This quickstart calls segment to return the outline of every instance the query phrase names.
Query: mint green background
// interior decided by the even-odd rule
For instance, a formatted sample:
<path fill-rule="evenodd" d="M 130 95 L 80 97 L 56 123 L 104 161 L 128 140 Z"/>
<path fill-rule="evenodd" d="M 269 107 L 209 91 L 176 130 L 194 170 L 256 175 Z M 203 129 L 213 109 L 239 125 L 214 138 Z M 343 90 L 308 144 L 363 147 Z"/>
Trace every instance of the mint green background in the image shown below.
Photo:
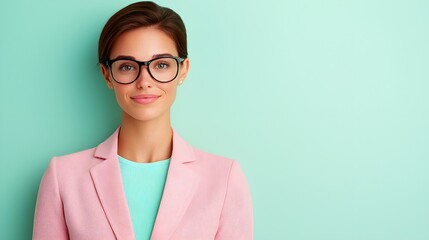
<path fill-rule="evenodd" d="M 188 28 L 191 69 L 186 83 L 180 87 L 173 111 L 173 125 L 184 138 L 201 149 L 240 160 L 254 196 L 255 239 L 329 240 L 429 240 L 429 93 L 429 2 L 425 0 L 372 1 L 368 0 L 210 1 L 158 1 L 176 10 L 183 18 Z M 33 213 L 39 181 L 51 157 L 93 147 L 110 135 L 120 122 L 120 113 L 112 93 L 105 86 L 97 66 L 97 40 L 102 27 L 109 16 L 132 1 L 95 0 L 55 1 L 16 0 L 0 2 L 0 148 L 1 158 L 0 239 L 31 239 Z"/>

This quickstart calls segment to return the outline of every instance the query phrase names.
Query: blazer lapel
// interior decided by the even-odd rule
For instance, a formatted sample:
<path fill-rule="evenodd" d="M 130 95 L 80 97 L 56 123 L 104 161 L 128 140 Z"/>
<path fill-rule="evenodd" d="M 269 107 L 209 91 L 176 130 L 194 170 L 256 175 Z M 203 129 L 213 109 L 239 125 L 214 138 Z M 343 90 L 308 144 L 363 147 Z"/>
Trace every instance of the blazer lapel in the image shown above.
<path fill-rule="evenodd" d="M 197 188 L 199 181 L 199 175 L 192 170 L 191 165 L 196 159 L 193 148 L 179 136 L 173 128 L 173 149 L 163 194 L 158 212 L 152 233 L 151 239 L 170 239 L 175 230 L 178 226 Z M 117 239 L 134 239 L 134 234 L 131 220 L 123 186 L 119 163 L 117 159 L 117 152 L 118 138 L 120 127 L 110 137 L 96 148 L 94 156 L 104 160 L 90 169 L 91 174 L 96 190 L 105 213 Z"/>
<path fill-rule="evenodd" d="M 104 160 L 103 162 L 96 165 L 89 170 L 96 189 L 100 201 L 112 229 L 117 239 L 134 239 L 134 234 L 122 182 L 122 177 L 120 171 L 120 167 L 117 158 L 117 143 L 119 128 L 118 128 L 111 137 L 97 147 L 94 156 Z"/>
<path fill-rule="evenodd" d="M 170 239 L 175 230 L 178 226 L 194 194 L 199 182 L 199 176 L 190 167 L 192 161 L 197 161 L 193 152 L 193 148 L 180 137 L 173 128 L 173 149 L 163 194 L 157 216 L 152 233 L 151 239 Z"/>

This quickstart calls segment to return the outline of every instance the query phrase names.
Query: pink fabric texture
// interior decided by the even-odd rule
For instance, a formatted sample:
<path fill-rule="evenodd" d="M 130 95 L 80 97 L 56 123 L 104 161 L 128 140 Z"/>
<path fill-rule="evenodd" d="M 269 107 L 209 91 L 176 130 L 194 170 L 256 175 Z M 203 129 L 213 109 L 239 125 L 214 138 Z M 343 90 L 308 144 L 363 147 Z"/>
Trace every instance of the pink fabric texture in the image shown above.
<path fill-rule="evenodd" d="M 33 238 L 37 240 L 47 239 L 108 240 L 112 239 L 127 240 L 135 239 L 123 187 L 119 164 L 117 158 L 117 149 L 118 129 L 107 140 L 94 148 L 52 159 L 41 181 L 36 206 L 34 223 Z M 253 239 L 253 213 L 250 189 L 240 165 L 234 160 L 204 152 L 193 147 L 183 140 L 173 128 L 173 149 L 164 190 L 151 238 L 153 240 L 181 239 L 186 240 L 204 240 L 209 239 L 228 240 Z"/>

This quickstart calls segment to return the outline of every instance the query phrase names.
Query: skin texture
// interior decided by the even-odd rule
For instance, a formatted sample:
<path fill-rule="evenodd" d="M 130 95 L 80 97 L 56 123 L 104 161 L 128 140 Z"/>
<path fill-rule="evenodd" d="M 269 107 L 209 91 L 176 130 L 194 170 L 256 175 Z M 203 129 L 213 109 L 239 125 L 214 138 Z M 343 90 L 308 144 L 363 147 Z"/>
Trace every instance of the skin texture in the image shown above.
<path fill-rule="evenodd" d="M 115 82 L 111 76 L 109 69 L 101 64 L 101 71 L 106 83 L 108 87 L 114 91 L 118 104 L 122 110 L 122 122 L 119 136 L 118 153 L 121 156 L 132 161 L 149 163 L 170 158 L 172 149 L 172 131 L 170 119 L 170 113 L 171 107 L 175 100 L 177 88 L 180 83 L 185 81 L 189 68 L 189 59 L 187 59 L 181 64 L 178 76 L 173 81 L 166 83 L 160 83 L 151 78 L 145 66 L 142 66 L 141 73 L 138 79 L 134 82 L 130 84 L 120 84 Z M 155 55 L 164 54 L 178 55 L 175 43 L 169 36 L 160 30 L 154 27 L 142 27 L 124 33 L 115 41 L 110 55 L 110 59 L 114 59 L 120 56 L 131 56 L 140 61 L 147 61 L 153 59 Z M 142 104 L 134 102 L 130 97 L 142 94 L 154 94 L 160 96 L 156 101 L 148 104 Z"/>

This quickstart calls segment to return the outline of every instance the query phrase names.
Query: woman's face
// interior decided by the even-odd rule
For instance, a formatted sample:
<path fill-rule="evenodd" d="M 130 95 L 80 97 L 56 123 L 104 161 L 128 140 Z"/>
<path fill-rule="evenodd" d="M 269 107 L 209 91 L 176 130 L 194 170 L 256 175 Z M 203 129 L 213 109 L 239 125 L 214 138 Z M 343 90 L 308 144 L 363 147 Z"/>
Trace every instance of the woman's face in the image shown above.
<path fill-rule="evenodd" d="M 158 82 L 151 77 L 147 70 L 147 66 L 142 66 L 140 74 L 137 80 L 129 84 L 120 84 L 114 81 L 109 69 L 102 65 L 101 68 L 103 75 L 109 88 L 113 89 L 115 93 L 117 101 L 122 110 L 125 117 L 131 117 L 137 120 L 144 121 L 152 120 L 162 118 L 169 118 L 170 109 L 175 99 L 177 86 L 185 80 L 189 66 L 189 60 L 187 58 L 180 66 L 178 75 L 173 81 L 165 83 Z M 110 54 L 110 59 L 115 59 L 121 56 L 127 56 L 132 57 L 138 61 L 148 61 L 159 55 L 166 55 L 179 56 L 174 41 L 166 34 L 160 30 L 153 27 L 142 27 L 124 33 L 115 41 Z M 147 95 L 156 95 L 156 98 L 147 98 Z"/>

